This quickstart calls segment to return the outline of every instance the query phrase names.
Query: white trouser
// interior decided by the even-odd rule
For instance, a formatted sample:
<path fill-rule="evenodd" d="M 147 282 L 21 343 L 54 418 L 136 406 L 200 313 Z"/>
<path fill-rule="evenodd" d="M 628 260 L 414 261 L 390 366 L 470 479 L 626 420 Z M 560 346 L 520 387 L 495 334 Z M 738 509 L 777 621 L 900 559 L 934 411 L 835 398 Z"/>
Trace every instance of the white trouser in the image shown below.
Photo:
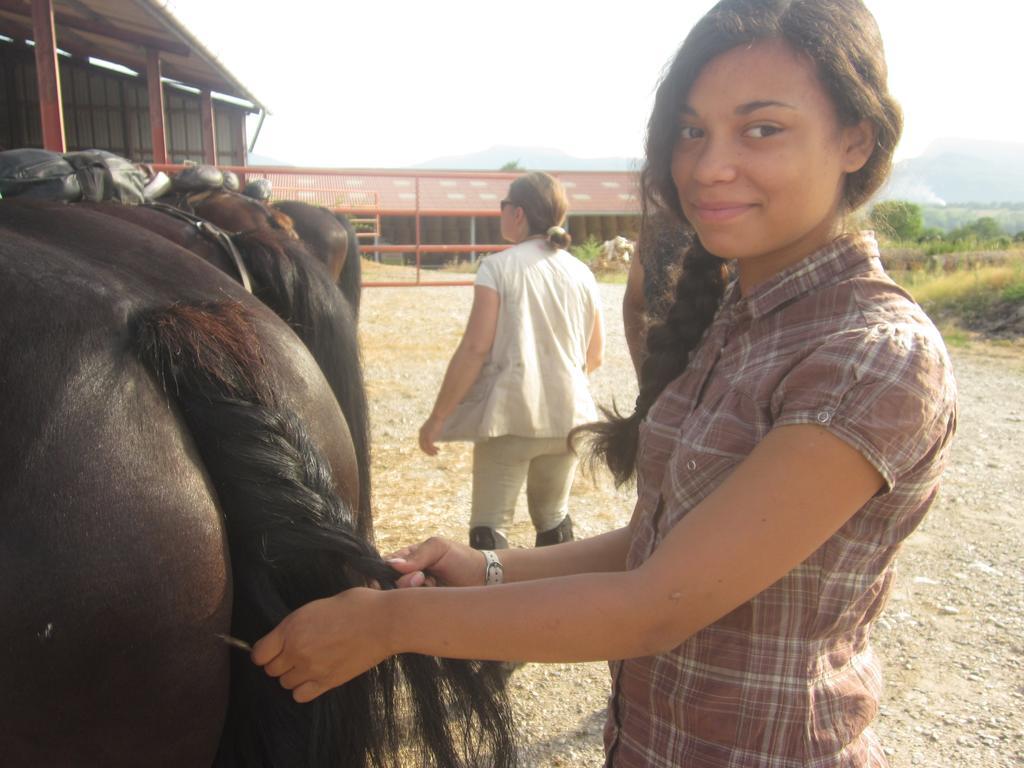
<path fill-rule="evenodd" d="M 507 529 L 512 523 L 517 499 L 525 481 L 527 488 L 527 507 L 536 531 L 542 533 L 558 527 L 568 512 L 568 502 L 578 457 L 568 450 L 566 438 L 530 438 L 507 435 L 474 443 L 471 527 L 487 526 L 507 537 Z"/>

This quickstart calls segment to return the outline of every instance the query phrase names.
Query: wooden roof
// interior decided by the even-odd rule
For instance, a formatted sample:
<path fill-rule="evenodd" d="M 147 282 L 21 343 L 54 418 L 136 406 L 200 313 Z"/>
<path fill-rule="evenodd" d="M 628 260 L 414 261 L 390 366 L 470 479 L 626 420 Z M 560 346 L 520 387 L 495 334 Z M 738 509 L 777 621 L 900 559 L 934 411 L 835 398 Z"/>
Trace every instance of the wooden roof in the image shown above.
<path fill-rule="evenodd" d="M 53 0 L 57 47 L 75 56 L 98 58 L 121 65 L 140 73 L 145 72 L 147 48 L 159 50 L 164 78 L 177 81 L 185 85 L 212 91 L 252 103 L 253 111 L 266 108 L 240 81 L 235 78 L 199 40 L 158 0 Z M 32 39 L 32 0 L 0 0 L 0 34 L 19 40 Z"/>

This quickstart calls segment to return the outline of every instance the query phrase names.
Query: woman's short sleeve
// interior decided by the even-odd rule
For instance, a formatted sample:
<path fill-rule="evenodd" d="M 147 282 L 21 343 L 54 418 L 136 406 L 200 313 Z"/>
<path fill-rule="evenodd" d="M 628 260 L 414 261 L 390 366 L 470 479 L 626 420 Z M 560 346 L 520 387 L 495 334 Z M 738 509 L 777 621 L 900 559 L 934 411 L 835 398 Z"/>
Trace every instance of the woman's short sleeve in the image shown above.
<path fill-rule="evenodd" d="M 499 292 L 499 269 L 498 271 L 496 260 L 489 258 L 484 258 L 479 265 L 474 282 L 476 286 L 487 287 Z"/>
<path fill-rule="evenodd" d="M 854 447 L 880 472 L 889 490 L 922 460 L 931 455 L 950 437 L 955 424 L 956 391 L 949 359 L 940 336 L 933 328 L 915 324 L 884 323 L 834 335 L 793 367 L 781 381 L 772 398 L 773 426 L 800 424 L 820 424 Z"/>

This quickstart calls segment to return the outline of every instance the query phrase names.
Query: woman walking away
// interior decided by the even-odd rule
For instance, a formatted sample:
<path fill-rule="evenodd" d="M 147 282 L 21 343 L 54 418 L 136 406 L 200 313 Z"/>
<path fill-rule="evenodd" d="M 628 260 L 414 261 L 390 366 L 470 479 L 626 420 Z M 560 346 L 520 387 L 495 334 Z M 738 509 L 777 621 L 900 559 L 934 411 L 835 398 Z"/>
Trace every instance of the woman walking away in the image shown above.
<path fill-rule="evenodd" d="M 567 210 L 566 194 L 558 181 L 546 173 L 530 173 L 515 180 L 501 204 L 501 234 L 516 246 L 487 257 L 477 273 L 473 306 L 464 336 L 450 362 L 432 412 L 420 430 L 419 445 L 427 455 L 436 455 L 438 440 L 474 440 L 470 546 L 488 551 L 507 547 L 507 535 L 521 488 L 526 484 L 528 509 L 536 531 L 537 547 L 573 540 L 573 531 L 568 502 L 577 460 L 566 439 L 571 429 L 597 417 L 587 376 L 601 364 L 603 336 L 596 282 L 589 269 L 565 250 L 572 240 L 563 226 Z"/>
<path fill-rule="evenodd" d="M 873 234 L 848 230 L 849 214 L 884 183 L 901 128 L 900 111 L 888 92 L 880 35 L 862 0 L 722 0 L 693 28 L 656 93 L 641 184 L 647 213 L 668 209 L 695 235 L 664 323 L 649 330 L 636 412 L 595 425 L 598 452 L 621 482 L 636 475 L 638 498 L 629 526 L 600 536 L 541 550 L 511 550 L 490 556 L 438 538 L 401 551 L 392 562 L 410 586 L 432 579 L 461 589 L 356 590 L 298 609 L 255 647 L 252 658 L 304 702 L 396 652 L 438 653 L 458 657 L 544 661 L 612 660 L 612 691 L 605 732 L 607 765 L 617 768 L 878 768 L 887 760 L 870 726 L 878 711 L 882 674 L 869 640 L 893 584 L 895 554 L 931 507 L 956 424 L 955 384 L 941 337 L 924 313 L 883 271 Z M 727 282 L 727 259 L 737 275 Z"/>

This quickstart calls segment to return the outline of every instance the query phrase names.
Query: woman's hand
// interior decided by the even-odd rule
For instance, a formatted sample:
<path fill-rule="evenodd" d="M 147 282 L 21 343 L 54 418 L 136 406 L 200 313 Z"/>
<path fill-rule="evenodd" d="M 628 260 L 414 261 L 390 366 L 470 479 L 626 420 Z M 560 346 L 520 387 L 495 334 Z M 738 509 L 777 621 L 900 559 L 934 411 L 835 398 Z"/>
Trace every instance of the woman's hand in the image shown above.
<path fill-rule="evenodd" d="M 313 601 L 292 612 L 273 630 L 255 644 L 251 656 L 252 662 L 263 667 L 268 675 L 278 678 L 283 687 L 292 691 L 295 701 L 305 703 L 361 674 L 395 653 L 389 646 L 383 602 L 386 593 L 364 588 L 353 588 L 330 598 Z"/>
<path fill-rule="evenodd" d="M 419 544 L 410 546 L 393 553 L 386 558 L 388 564 L 403 575 L 397 582 L 398 587 L 412 587 L 435 584 L 441 586 L 484 586 L 486 561 L 480 552 L 465 545 L 438 537 L 432 537 Z"/>
<path fill-rule="evenodd" d="M 430 456 L 437 455 L 438 449 L 435 444 L 442 431 L 443 423 L 443 419 L 438 419 L 432 414 L 424 423 L 421 427 L 419 433 L 419 448 L 426 454 Z"/>

